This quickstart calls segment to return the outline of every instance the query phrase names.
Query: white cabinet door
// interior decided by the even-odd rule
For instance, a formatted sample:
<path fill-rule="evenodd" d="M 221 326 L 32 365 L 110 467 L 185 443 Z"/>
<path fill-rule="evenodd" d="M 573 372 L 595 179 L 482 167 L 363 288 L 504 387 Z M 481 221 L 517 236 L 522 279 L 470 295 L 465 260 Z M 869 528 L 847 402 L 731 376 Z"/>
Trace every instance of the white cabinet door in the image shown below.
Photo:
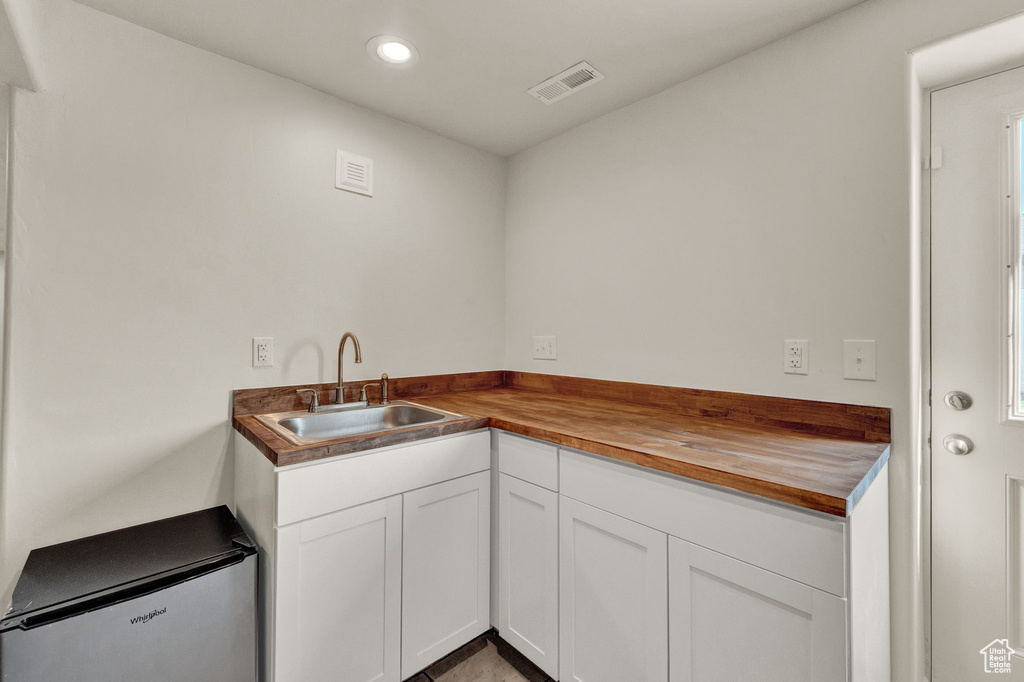
<path fill-rule="evenodd" d="M 560 682 L 663 682 L 668 679 L 667 586 L 667 535 L 660 532 L 563 496 L 560 500 Z"/>
<path fill-rule="evenodd" d="M 554 492 L 503 474 L 499 478 L 498 566 L 496 578 L 498 582 L 497 627 L 504 639 L 552 677 L 558 678 L 558 495 Z"/>
<path fill-rule="evenodd" d="M 756 680 L 796 682 L 844 682 L 847 678 L 846 629 L 845 600 L 832 595 L 676 538 L 669 537 L 670 639 L 670 668 L 672 682 L 734 682 L 738 680 Z"/>
<path fill-rule="evenodd" d="M 276 682 L 396 682 L 400 681 L 401 551 L 402 496 L 395 496 L 283 527 L 278 530 L 278 550 L 276 620 Z"/>
<path fill-rule="evenodd" d="M 434 485 L 404 494 L 402 602 L 402 677 L 407 678 L 490 628 L 489 602 L 490 548 L 490 471 L 479 473 Z"/>

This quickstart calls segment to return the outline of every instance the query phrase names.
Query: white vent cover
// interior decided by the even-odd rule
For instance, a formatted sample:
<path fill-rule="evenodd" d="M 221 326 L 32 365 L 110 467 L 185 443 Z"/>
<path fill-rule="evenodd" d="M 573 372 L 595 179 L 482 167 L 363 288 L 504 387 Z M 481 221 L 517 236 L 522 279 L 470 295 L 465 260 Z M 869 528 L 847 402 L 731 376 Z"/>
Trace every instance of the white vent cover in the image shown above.
<path fill-rule="evenodd" d="M 369 196 L 373 196 L 373 160 L 347 152 L 338 149 L 337 154 L 336 179 L 336 188 Z"/>
<path fill-rule="evenodd" d="M 586 62 L 584 61 L 550 78 L 527 90 L 527 93 L 535 97 L 546 104 L 550 104 L 599 81 L 604 79 L 603 75 Z"/>

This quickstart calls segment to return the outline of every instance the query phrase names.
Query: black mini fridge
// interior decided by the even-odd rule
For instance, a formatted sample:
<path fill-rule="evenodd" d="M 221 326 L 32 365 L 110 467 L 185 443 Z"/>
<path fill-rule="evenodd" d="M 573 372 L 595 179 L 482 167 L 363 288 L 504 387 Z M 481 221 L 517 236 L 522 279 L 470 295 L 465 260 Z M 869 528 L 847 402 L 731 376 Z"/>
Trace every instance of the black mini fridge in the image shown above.
<path fill-rule="evenodd" d="M 0 679 L 4 682 L 207 682 L 253 682 L 256 678 L 257 642 L 256 610 L 257 550 L 226 506 L 221 506 L 31 551 L 14 592 L 13 609 L 0 620 Z"/>

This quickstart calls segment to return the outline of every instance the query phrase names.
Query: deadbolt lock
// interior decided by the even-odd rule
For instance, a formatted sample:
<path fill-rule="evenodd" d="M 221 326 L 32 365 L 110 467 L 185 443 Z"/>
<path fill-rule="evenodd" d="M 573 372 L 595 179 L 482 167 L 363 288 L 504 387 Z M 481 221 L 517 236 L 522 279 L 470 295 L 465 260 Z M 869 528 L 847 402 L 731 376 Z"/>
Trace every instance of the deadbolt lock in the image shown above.
<path fill-rule="evenodd" d="M 960 411 L 964 411 L 968 409 L 972 406 L 973 402 L 972 398 L 967 394 L 961 391 L 951 391 L 944 396 L 944 403 L 953 410 Z"/>

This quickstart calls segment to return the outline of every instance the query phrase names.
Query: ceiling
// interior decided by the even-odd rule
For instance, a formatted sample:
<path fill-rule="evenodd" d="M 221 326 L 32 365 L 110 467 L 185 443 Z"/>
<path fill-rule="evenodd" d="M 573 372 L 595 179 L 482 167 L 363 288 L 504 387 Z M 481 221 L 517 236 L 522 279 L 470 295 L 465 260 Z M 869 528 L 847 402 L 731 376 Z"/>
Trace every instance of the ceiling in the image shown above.
<path fill-rule="evenodd" d="M 852 0 L 290 0 L 79 0 L 81 3 L 190 44 L 310 86 L 343 99 L 502 156 L 511 155 L 584 122 L 658 92 L 863 1 Z M 524 91 L 585 59 L 604 75 L 605 79 L 548 106 Z M 368 39 L 383 34 L 402 36 L 418 48 L 419 61 L 403 70 L 380 64 L 365 52 Z"/>

